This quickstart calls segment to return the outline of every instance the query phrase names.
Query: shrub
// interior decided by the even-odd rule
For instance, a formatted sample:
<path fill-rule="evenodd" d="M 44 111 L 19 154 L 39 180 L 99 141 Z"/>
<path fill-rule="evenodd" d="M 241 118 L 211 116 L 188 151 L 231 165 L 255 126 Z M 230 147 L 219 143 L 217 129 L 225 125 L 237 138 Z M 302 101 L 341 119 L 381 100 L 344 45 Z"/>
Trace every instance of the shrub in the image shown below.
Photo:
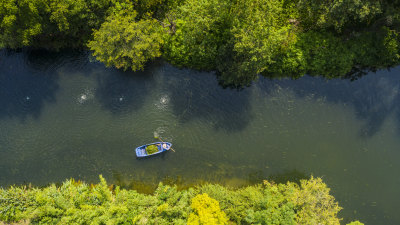
<path fill-rule="evenodd" d="M 192 207 L 193 211 L 189 216 L 188 225 L 202 224 L 209 225 L 217 224 L 215 225 L 223 224 L 227 224 L 228 220 L 225 213 L 220 209 L 218 201 L 209 197 L 207 194 L 200 194 L 196 196 L 192 199 L 191 209 Z"/>
<path fill-rule="evenodd" d="M 7 189 L 0 189 L 0 221 L 13 222 L 29 221 L 35 224 L 187 224 L 226 224 L 230 221 L 239 224 L 339 224 L 340 220 L 336 215 L 341 209 L 329 193 L 329 189 L 321 179 L 312 177 L 308 180 L 301 180 L 299 185 L 295 183 L 275 184 L 267 181 L 263 184 L 233 190 L 223 186 L 210 184 L 184 190 L 178 190 L 176 186 L 171 186 L 160 184 L 152 195 L 139 193 L 134 190 L 125 190 L 118 187 L 110 188 L 104 178 L 100 175 L 100 183 L 93 185 L 77 182 L 72 179 L 65 182 L 59 187 L 52 185 L 40 189 L 24 187 L 11 187 Z M 357 221 L 351 224 L 362 224 Z"/>

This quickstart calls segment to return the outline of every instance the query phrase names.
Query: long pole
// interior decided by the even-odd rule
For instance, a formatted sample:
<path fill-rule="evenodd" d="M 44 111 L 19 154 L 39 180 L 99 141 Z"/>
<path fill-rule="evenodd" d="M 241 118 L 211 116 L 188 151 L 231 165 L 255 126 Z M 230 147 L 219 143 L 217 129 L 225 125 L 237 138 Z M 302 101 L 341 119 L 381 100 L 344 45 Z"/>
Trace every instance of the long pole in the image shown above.
<path fill-rule="evenodd" d="M 164 142 L 159 136 L 158 139 L 162 142 Z M 171 147 L 170 149 L 174 152 L 176 151 Z"/>

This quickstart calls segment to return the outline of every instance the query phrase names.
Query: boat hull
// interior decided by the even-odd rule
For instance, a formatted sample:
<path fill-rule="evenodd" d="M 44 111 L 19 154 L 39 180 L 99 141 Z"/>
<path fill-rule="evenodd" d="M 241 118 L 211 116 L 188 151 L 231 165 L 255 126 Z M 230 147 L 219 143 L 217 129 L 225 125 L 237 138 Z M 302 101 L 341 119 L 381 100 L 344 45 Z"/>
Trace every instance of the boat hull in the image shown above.
<path fill-rule="evenodd" d="M 138 158 L 147 157 L 151 156 L 156 155 L 169 150 L 170 149 L 171 149 L 172 144 L 168 142 L 154 142 L 156 143 L 152 143 L 140 146 L 135 149 L 136 155 Z M 150 145 L 157 145 L 158 149 L 158 151 L 154 153 L 149 155 L 146 151 L 146 147 Z"/>

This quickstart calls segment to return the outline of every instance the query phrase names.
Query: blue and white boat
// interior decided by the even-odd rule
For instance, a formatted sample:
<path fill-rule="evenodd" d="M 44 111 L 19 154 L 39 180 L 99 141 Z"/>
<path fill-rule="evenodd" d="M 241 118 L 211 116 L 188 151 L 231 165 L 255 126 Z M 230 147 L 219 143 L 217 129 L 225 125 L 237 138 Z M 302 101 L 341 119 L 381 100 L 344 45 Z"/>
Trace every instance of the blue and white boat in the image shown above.
<path fill-rule="evenodd" d="M 136 148 L 136 153 L 137 157 L 145 157 L 154 155 L 167 151 L 171 149 L 172 144 L 168 142 L 154 142 L 156 143 L 147 144 Z M 156 145 L 158 149 L 158 151 L 152 154 L 147 154 L 146 147 L 150 145 Z"/>

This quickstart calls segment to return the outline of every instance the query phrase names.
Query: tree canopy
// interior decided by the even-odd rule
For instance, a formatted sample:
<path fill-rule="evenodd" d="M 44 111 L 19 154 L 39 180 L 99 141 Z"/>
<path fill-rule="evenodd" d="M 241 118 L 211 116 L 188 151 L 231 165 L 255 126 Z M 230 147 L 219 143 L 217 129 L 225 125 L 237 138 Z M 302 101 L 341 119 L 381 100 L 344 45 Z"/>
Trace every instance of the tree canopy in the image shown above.
<path fill-rule="evenodd" d="M 400 63 L 399 33 L 400 29 L 400 2 L 396 0 L 386 1 L 362 0 L 335 0 L 329 1 L 315 0 L 132 0 L 0 0 L 0 48 L 19 48 L 27 46 L 52 49 L 89 47 L 98 60 L 109 66 L 119 68 L 137 70 L 142 69 L 146 62 L 161 57 L 176 66 L 192 68 L 202 70 L 215 71 L 221 82 L 227 85 L 240 86 L 248 85 L 260 75 L 268 77 L 284 77 L 297 78 L 307 74 L 329 78 L 349 77 L 366 70 L 374 70 L 394 66 Z"/>
<path fill-rule="evenodd" d="M 114 66 L 117 68 L 137 70 L 143 69 L 144 64 L 149 60 L 153 59 L 161 55 L 161 47 L 163 43 L 163 28 L 155 19 L 146 17 L 137 21 L 136 18 L 137 14 L 132 5 L 128 4 L 117 4 L 121 9 L 111 14 L 101 26 L 99 30 L 95 30 L 93 34 L 93 40 L 88 43 L 89 48 L 93 51 L 93 55 L 107 66 Z"/>
<path fill-rule="evenodd" d="M 128 190 L 107 184 L 104 178 L 100 176 L 100 182 L 92 186 L 79 181 L 69 180 L 58 186 L 53 184 L 47 187 L 40 188 L 24 187 L 11 187 L 7 189 L 0 189 L 0 221 L 13 222 L 29 221 L 33 224 L 186 224 L 201 224 L 206 225 L 227 224 L 320 224 L 339 225 L 341 219 L 337 216 L 341 208 L 329 192 L 330 190 L 320 178 L 312 178 L 296 183 L 276 184 L 266 181 L 262 184 L 241 188 L 236 190 L 218 185 L 205 185 L 178 191 L 177 186 L 171 186 L 160 184 L 153 194 L 141 194 L 134 190 Z M 357 225 L 363 224 L 357 221 L 350 224 Z"/>

